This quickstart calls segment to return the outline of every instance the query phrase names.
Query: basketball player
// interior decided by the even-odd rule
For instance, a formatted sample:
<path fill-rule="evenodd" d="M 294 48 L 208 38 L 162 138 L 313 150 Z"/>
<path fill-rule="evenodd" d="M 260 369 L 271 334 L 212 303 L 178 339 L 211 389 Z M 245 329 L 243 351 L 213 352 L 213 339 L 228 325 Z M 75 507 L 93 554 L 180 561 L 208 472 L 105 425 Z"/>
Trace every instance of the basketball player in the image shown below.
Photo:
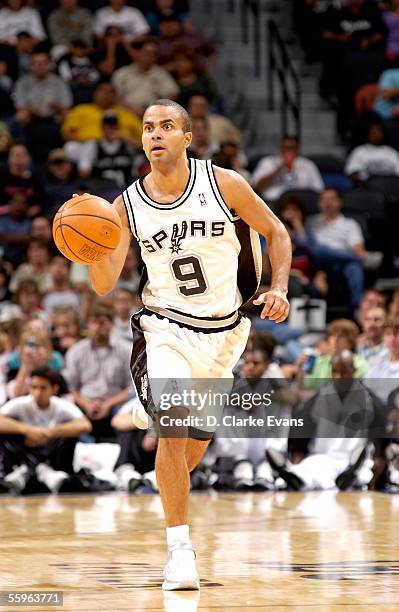
<path fill-rule="evenodd" d="M 211 161 L 188 159 L 186 152 L 192 140 L 189 116 L 181 106 L 171 100 L 159 100 L 146 109 L 143 119 L 143 149 L 151 165 L 150 173 L 130 186 L 114 203 L 123 223 L 120 244 L 111 255 L 89 267 L 92 286 L 97 294 L 106 294 L 115 287 L 133 236 L 138 240 L 145 266 L 142 285 L 143 310 L 132 317 L 133 341 L 132 376 L 143 406 L 159 426 L 160 410 L 151 401 L 152 381 L 161 377 L 168 381 L 231 378 L 233 368 L 245 348 L 251 323 L 239 313 L 239 308 L 252 297 L 258 288 L 261 272 L 261 253 L 258 232 L 266 236 L 272 269 L 271 289 L 253 302 L 264 307 L 260 315 L 280 323 L 286 319 L 289 309 L 286 297 L 291 258 L 291 241 L 283 225 L 240 175 L 233 171 L 211 166 Z M 189 474 L 199 463 L 214 433 L 211 427 L 181 429 L 185 435 L 172 438 L 167 425 L 161 430 L 156 459 L 156 475 L 166 520 L 169 557 L 164 572 L 163 590 L 199 589 L 199 580 L 187 522 L 190 481 Z M 174 419 L 188 414 L 187 408 L 182 404 L 166 411 Z"/>

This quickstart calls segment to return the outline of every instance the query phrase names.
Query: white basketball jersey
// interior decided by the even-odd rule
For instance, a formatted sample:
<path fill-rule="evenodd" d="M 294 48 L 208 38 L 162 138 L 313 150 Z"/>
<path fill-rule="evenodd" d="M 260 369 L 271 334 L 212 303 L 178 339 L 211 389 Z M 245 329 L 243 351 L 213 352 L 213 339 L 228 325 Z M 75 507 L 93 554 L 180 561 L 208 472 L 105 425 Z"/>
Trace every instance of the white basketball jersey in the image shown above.
<path fill-rule="evenodd" d="M 146 193 L 142 178 L 135 182 L 122 194 L 132 233 L 138 239 L 145 268 L 142 281 L 142 299 L 146 308 L 160 312 L 166 309 L 178 315 L 184 313 L 196 319 L 225 318 L 233 313 L 257 291 L 261 274 L 261 248 L 258 234 L 231 211 L 220 194 L 214 175 L 211 160 L 189 159 L 190 175 L 185 191 L 178 200 L 168 204 L 154 202 Z"/>

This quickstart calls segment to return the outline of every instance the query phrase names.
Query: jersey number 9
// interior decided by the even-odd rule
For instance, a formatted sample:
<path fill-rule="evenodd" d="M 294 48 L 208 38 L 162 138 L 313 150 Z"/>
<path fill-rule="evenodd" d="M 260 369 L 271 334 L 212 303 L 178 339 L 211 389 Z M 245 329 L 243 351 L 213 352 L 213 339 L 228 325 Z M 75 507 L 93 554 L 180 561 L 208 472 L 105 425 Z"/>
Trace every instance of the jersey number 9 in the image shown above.
<path fill-rule="evenodd" d="M 205 293 L 208 289 L 200 259 L 195 256 L 189 256 L 176 259 L 171 263 L 172 270 L 175 278 L 178 283 L 178 290 L 183 296 L 188 297 Z"/>

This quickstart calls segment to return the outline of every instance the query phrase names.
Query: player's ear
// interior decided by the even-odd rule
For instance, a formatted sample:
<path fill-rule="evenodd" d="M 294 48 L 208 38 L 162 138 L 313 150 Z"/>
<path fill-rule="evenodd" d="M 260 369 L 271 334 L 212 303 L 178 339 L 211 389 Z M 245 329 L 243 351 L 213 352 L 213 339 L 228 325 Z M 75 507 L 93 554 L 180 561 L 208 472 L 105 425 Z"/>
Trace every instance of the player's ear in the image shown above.
<path fill-rule="evenodd" d="M 191 145 L 192 139 L 193 137 L 192 132 L 185 132 L 185 147 L 187 148 Z"/>

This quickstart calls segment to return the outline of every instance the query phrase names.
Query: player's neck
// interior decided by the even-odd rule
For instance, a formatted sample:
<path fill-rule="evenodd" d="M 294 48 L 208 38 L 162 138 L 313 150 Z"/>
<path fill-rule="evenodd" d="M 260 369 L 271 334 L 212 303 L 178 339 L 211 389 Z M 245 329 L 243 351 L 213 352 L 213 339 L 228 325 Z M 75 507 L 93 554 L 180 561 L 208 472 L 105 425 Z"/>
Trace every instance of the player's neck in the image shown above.
<path fill-rule="evenodd" d="M 175 196 L 177 198 L 183 193 L 187 185 L 190 173 L 187 157 L 182 157 L 174 165 L 160 164 L 152 165 L 151 172 L 146 179 L 146 186 L 149 187 L 156 199 L 159 198 L 160 194 Z"/>

